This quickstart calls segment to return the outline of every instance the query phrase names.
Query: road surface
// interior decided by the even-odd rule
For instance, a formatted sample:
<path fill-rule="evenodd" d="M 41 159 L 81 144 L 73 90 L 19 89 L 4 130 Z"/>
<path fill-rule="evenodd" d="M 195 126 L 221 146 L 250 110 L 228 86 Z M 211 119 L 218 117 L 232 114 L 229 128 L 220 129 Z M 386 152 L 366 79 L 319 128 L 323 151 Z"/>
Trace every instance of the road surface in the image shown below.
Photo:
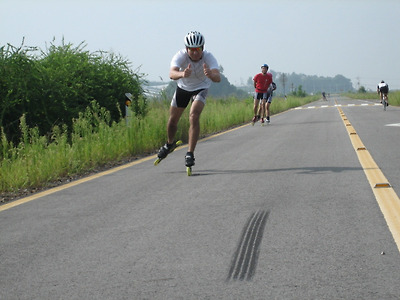
<path fill-rule="evenodd" d="M 0 299 L 400 299 L 400 257 L 396 215 L 396 207 L 389 209 L 395 216 L 383 214 L 379 198 L 366 175 L 366 168 L 352 142 L 348 121 L 366 149 L 379 168 L 371 171 L 383 173 L 391 187 L 381 187 L 380 191 L 391 191 L 390 201 L 399 201 L 400 189 L 399 147 L 400 135 L 400 108 L 391 107 L 385 112 L 373 102 L 332 97 L 327 101 L 319 101 L 272 117 L 269 126 L 247 125 L 198 142 L 192 177 L 187 177 L 184 165 L 185 146 L 179 148 L 158 166 L 153 166 L 154 156 L 126 166 L 18 201 L 0 207 Z"/>

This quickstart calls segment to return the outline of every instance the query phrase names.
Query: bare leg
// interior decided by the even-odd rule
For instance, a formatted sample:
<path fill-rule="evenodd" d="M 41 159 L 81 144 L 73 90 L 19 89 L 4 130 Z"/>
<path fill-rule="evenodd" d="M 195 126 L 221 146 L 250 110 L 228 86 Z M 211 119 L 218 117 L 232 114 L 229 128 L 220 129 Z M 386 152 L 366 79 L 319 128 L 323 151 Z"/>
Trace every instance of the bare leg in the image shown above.
<path fill-rule="evenodd" d="M 259 101 L 259 99 L 254 99 L 254 106 L 253 110 L 254 112 L 254 116 L 257 116 Z"/>
<path fill-rule="evenodd" d="M 265 106 L 266 100 L 264 99 L 262 99 L 260 103 L 259 116 L 260 114 L 261 118 L 265 118 L 266 113 L 265 112 Z"/>
<path fill-rule="evenodd" d="M 268 113 L 266 113 L 268 121 L 270 118 L 270 108 L 269 110 L 270 106 L 271 103 L 267 102 L 266 105 L 266 111 Z"/>
<path fill-rule="evenodd" d="M 190 121 L 189 136 L 189 143 L 188 152 L 194 152 L 199 137 L 200 131 L 200 116 L 205 104 L 201 101 L 193 101 L 190 112 L 189 121 Z"/>
<path fill-rule="evenodd" d="M 167 125 L 167 133 L 168 139 L 167 143 L 171 145 L 174 141 L 178 126 L 178 123 L 182 114 L 185 109 L 186 108 L 182 108 L 170 106 L 170 116 Z"/>

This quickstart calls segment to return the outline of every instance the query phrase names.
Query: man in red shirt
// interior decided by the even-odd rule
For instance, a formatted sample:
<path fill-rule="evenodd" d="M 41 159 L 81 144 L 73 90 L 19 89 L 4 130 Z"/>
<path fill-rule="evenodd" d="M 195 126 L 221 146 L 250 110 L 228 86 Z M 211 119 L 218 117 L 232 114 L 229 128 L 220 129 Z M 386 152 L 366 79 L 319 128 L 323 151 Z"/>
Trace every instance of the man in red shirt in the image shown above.
<path fill-rule="evenodd" d="M 267 92 L 269 87 L 273 80 L 272 75 L 271 73 L 268 73 L 269 65 L 265 64 L 261 66 L 261 73 L 256 74 L 253 79 L 254 83 L 255 92 L 254 97 L 254 116 L 252 120 L 252 124 L 254 125 L 254 124 L 258 119 L 257 114 L 259 103 L 261 99 L 267 99 Z M 262 118 L 261 122 L 263 123 L 264 119 Z"/>

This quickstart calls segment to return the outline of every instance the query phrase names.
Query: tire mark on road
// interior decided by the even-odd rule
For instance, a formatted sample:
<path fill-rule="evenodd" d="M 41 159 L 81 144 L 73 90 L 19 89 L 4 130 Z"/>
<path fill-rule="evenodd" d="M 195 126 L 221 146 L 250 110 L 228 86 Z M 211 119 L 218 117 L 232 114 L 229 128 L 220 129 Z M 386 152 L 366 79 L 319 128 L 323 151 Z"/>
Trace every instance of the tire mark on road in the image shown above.
<path fill-rule="evenodd" d="M 244 228 L 237 248 L 233 258 L 227 279 L 227 281 L 234 280 L 251 280 L 254 276 L 257 264 L 259 251 L 259 247 L 261 243 L 265 226 L 270 211 L 257 211 L 250 216 L 245 227 Z"/>

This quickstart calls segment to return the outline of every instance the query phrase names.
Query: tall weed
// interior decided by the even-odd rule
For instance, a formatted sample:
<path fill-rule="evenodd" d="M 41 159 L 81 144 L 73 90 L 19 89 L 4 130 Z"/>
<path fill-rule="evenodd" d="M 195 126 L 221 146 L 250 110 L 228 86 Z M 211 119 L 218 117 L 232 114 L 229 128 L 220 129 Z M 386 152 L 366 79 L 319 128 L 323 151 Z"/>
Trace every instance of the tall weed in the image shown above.
<path fill-rule="evenodd" d="M 88 108 L 72 121 L 72 130 L 69 134 L 67 126 L 54 126 L 50 135 L 40 135 L 37 128 L 29 128 L 26 124 L 25 116 L 21 117 L 20 122 L 21 137 L 19 143 L 15 146 L 8 140 L 2 130 L 0 149 L 0 192 L 9 192 L 21 189 L 38 188 L 45 186 L 50 182 L 66 177 L 84 173 L 110 162 L 118 162 L 125 158 L 138 156 L 152 153 L 166 141 L 166 126 L 169 116 L 169 105 L 165 100 L 152 102 L 149 106 L 148 114 L 145 118 L 134 115 L 128 120 L 113 121 L 108 110 L 101 106 L 93 100 Z M 239 100 L 234 98 L 220 99 L 209 98 L 200 119 L 201 135 L 205 136 L 237 125 L 241 125 L 251 120 L 253 113 L 253 99 Z M 273 114 L 313 101 L 319 97 L 281 99 L 275 97 L 270 109 Z M 178 125 L 177 139 L 188 142 L 189 116 L 189 109 L 186 109 Z"/>

